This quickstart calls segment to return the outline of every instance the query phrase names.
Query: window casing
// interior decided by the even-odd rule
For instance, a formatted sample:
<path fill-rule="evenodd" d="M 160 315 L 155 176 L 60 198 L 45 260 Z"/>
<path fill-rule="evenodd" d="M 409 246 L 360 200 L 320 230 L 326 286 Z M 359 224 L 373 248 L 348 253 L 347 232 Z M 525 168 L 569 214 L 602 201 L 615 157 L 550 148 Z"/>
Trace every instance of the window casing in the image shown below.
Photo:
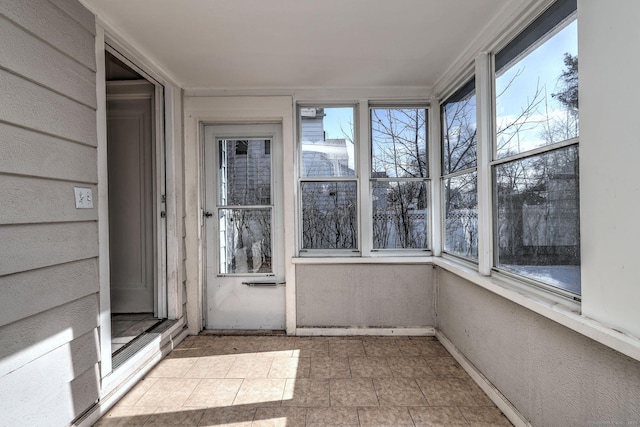
<path fill-rule="evenodd" d="M 571 296 L 580 296 L 579 178 L 578 155 L 577 41 L 576 5 L 574 0 L 560 0 L 553 5 L 508 45 L 495 55 L 494 107 L 495 135 L 491 165 L 493 188 L 493 223 L 494 271 L 521 278 L 559 293 Z"/>

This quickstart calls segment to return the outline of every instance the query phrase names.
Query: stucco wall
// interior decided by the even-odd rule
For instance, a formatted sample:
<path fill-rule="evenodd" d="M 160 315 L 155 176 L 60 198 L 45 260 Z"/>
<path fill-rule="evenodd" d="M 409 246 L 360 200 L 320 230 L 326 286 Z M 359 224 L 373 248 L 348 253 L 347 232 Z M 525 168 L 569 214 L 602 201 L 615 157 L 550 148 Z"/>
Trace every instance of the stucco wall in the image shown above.
<path fill-rule="evenodd" d="M 0 1 L 0 201 L 0 383 L 0 425 L 52 426 L 68 424 L 98 399 L 99 389 L 98 360 L 98 277 L 97 174 L 95 27 L 94 16 L 75 0 Z M 92 188 L 94 196 L 94 209 L 75 209 L 74 186 Z"/>
<path fill-rule="evenodd" d="M 433 267 L 429 265 L 400 265 L 396 264 L 378 265 L 374 264 L 364 265 L 296 265 L 297 327 L 422 327 L 435 326 L 435 289 L 433 277 Z"/>
<path fill-rule="evenodd" d="M 442 269 L 438 269 L 438 328 L 475 367 L 488 378 L 525 417 L 535 426 L 640 425 L 640 363 L 531 311 L 509 301 Z"/>

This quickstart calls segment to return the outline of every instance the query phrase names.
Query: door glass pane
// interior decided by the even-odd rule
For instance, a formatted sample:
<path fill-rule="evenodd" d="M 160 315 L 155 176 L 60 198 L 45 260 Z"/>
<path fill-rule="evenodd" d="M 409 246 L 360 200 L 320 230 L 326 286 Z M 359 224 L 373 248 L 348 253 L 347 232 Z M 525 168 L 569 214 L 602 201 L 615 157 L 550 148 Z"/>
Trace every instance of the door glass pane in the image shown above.
<path fill-rule="evenodd" d="M 229 140 L 219 140 L 219 206 L 242 206 L 271 205 L 271 159 L 270 140 L 261 139 L 245 140 L 227 139 Z"/>
<path fill-rule="evenodd" d="M 339 182 L 301 182 L 302 197 L 303 249 L 357 249 L 357 187 L 355 181 L 343 181 Z"/>
<path fill-rule="evenodd" d="M 272 255 L 271 238 L 272 222 L 271 217 L 271 208 L 257 209 L 248 209 L 237 208 L 233 209 L 219 209 L 219 252 L 220 274 L 263 273 L 272 273 L 271 259 Z"/>
<path fill-rule="evenodd" d="M 427 189 L 425 181 L 406 181 L 402 182 L 374 181 L 372 185 L 373 227 L 373 248 L 378 249 L 427 249 Z"/>

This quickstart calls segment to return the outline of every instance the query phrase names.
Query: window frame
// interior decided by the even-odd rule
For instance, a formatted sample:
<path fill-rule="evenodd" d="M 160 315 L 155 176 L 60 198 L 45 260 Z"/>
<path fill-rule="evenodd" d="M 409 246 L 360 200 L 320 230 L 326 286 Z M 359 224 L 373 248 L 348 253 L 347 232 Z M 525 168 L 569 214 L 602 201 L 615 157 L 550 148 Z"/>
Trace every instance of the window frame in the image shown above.
<path fill-rule="evenodd" d="M 338 102 L 334 103 L 320 102 L 316 103 L 305 102 L 296 104 L 295 112 L 296 116 L 296 167 L 297 215 L 297 246 L 296 251 L 299 257 L 358 257 L 362 252 L 362 232 L 360 195 L 361 191 L 361 162 L 359 158 L 360 141 L 359 130 L 359 102 Z M 356 182 L 356 218 L 357 222 L 356 233 L 356 247 L 340 249 L 322 248 L 304 248 L 303 194 L 302 189 L 303 182 Z M 354 176 L 317 176 L 307 177 L 303 176 L 302 124 L 302 110 L 311 108 L 352 108 L 353 112 Z"/>
<path fill-rule="evenodd" d="M 534 148 L 499 158 L 498 148 L 497 107 L 496 80 L 500 70 L 508 68 L 539 46 L 543 44 L 564 28 L 577 20 L 577 9 L 576 0 L 558 0 L 551 5 L 501 49 L 490 56 L 489 72 L 490 82 L 487 82 L 489 89 L 491 105 L 491 121 L 490 156 L 487 163 L 489 177 L 491 184 L 490 212 L 491 220 L 491 234 L 490 275 L 505 279 L 513 280 L 546 292 L 579 302 L 581 301 L 581 294 L 577 294 L 560 287 L 548 284 L 500 267 L 499 262 L 499 252 L 498 217 L 499 209 L 498 204 L 496 171 L 499 166 L 526 159 L 541 157 L 548 153 L 570 147 L 575 147 L 579 160 L 579 135 L 565 140 Z M 578 227 L 578 247 L 580 244 L 580 236 Z M 578 220 L 580 214 L 578 205 Z M 579 185 L 577 189 L 579 198 Z"/>
<path fill-rule="evenodd" d="M 368 121 L 367 172 L 368 178 L 366 184 L 366 199 L 362 197 L 362 204 L 367 203 L 369 215 L 361 222 L 367 225 L 365 231 L 369 249 L 368 256 L 423 256 L 432 252 L 434 228 L 431 219 L 432 199 L 432 186 L 431 153 L 430 116 L 431 111 L 429 103 L 375 103 L 368 103 L 367 113 Z M 372 113 L 374 109 L 413 110 L 417 109 L 424 110 L 425 118 L 425 141 L 426 159 L 425 164 L 426 176 L 422 178 L 402 178 L 398 177 L 376 178 L 372 177 L 373 167 L 373 148 Z M 425 221 L 426 237 L 425 242 L 427 247 L 421 248 L 374 248 L 373 217 L 373 185 L 377 182 L 422 182 L 426 192 L 426 206 Z M 365 194 L 364 188 L 361 193 Z"/>
<path fill-rule="evenodd" d="M 402 102 L 370 102 L 367 98 L 356 101 L 323 102 L 299 101 L 295 103 L 296 144 L 295 151 L 296 219 L 296 251 L 297 257 L 311 259 L 352 259 L 355 263 L 359 259 L 385 258 L 409 261 L 423 259 L 432 255 L 436 227 L 433 222 L 432 211 L 433 207 L 432 150 L 433 133 L 430 126 L 434 119 L 430 116 L 432 109 L 430 103 L 424 100 L 410 100 Z M 407 248 L 373 249 L 373 231 L 371 181 L 372 144 L 371 127 L 371 112 L 372 108 L 414 109 L 425 109 L 425 132 L 427 160 L 427 178 L 410 178 L 414 180 L 424 181 L 427 194 L 426 235 L 427 248 Z M 353 249 L 315 249 L 303 247 L 303 225 L 302 182 L 346 182 L 356 181 L 357 248 Z M 354 176 L 329 178 L 325 177 L 302 177 L 302 116 L 301 111 L 309 108 L 353 108 L 354 167 L 355 171 Z M 399 181 L 403 179 L 390 178 L 391 181 Z"/>
<path fill-rule="evenodd" d="M 442 244 L 442 253 L 446 256 L 450 256 L 463 261 L 477 268 L 479 263 L 479 240 L 480 236 L 477 229 L 480 227 L 479 221 L 476 229 L 478 242 L 476 250 L 478 253 L 475 258 L 451 251 L 447 251 L 446 246 L 447 239 L 446 210 L 445 196 L 446 198 L 445 183 L 446 180 L 476 173 L 476 202 L 478 198 L 479 145 L 477 115 L 478 103 L 476 89 L 475 75 L 473 75 L 465 80 L 448 96 L 440 103 L 440 134 L 441 154 L 440 158 L 441 168 L 440 184 L 441 200 L 441 206 L 439 207 L 441 212 L 440 237 Z M 458 98 L 463 99 L 471 93 L 476 97 L 474 116 L 476 123 L 476 142 L 475 165 L 458 170 L 445 172 L 445 128 L 444 124 L 445 112 L 444 105 L 450 102 L 460 102 L 455 99 Z M 479 212 L 479 206 L 475 209 Z"/>

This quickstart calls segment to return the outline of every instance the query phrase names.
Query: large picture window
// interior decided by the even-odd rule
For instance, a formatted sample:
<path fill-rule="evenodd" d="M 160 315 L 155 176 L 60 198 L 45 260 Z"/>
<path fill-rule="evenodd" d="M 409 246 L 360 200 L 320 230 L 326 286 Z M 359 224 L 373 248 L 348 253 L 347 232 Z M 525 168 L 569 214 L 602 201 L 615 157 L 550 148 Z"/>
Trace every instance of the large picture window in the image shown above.
<path fill-rule="evenodd" d="M 578 162 L 578 68 L 576 2 L 562 0 L 555 3 L 529 27 L 495 56 L 495 138 L 493 167 L 494 197 L 494 266 L 499 271 L 518 275 L 571 294 L 580 295 L 579 177 Z"/>

